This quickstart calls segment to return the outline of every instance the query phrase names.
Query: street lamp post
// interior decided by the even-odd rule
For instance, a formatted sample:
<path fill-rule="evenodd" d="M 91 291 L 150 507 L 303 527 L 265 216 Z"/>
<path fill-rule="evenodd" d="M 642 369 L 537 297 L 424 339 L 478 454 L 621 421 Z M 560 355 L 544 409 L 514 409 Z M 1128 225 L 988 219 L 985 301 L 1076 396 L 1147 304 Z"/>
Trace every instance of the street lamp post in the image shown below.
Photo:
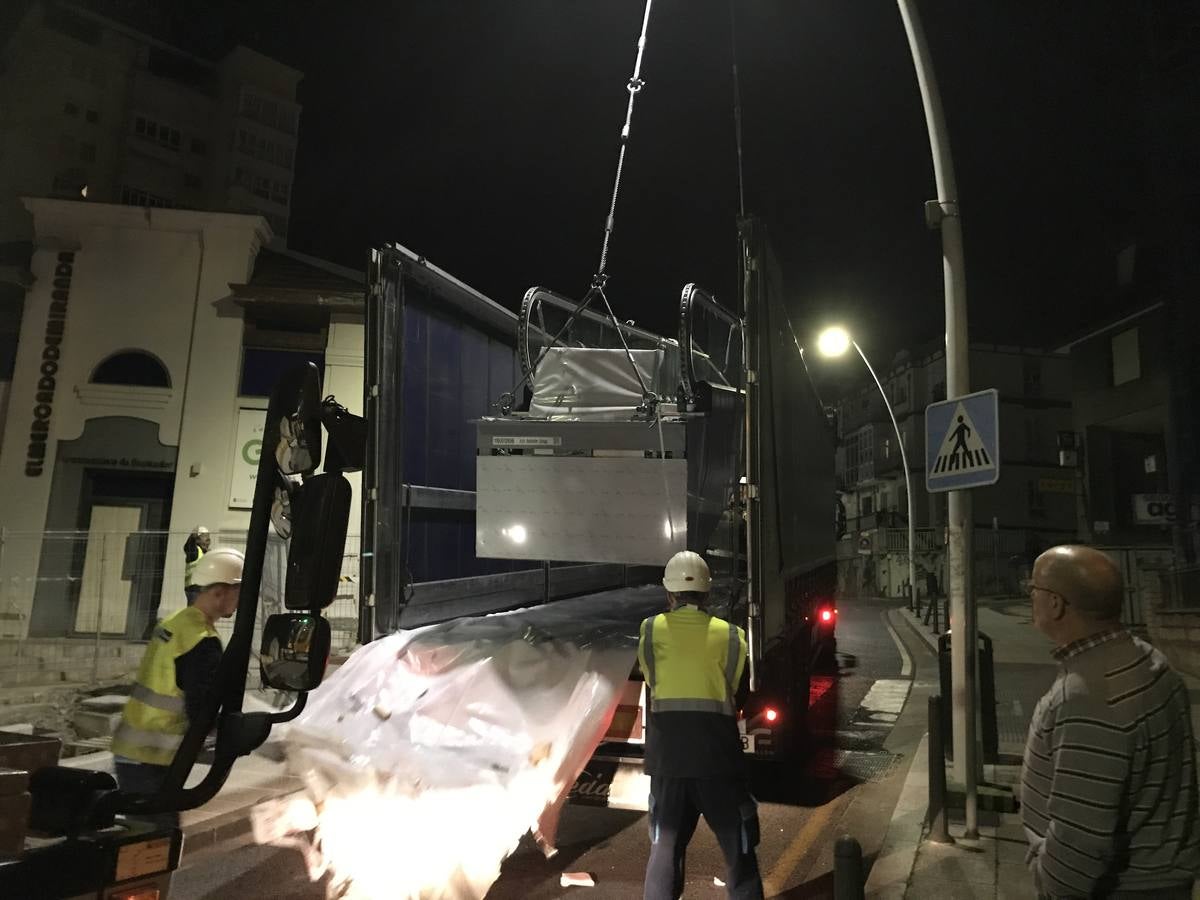
<path fill-rule="evenodd" d="M 914 501 L 910 472 L 904 440 L 898 425 L 889 397 L 871 364 L 860 346 L 844 329 L 835 327 L 824 330 L 818 338 L 818 351 L 825 357 L 837 357 L 843 355 L 852 345 L 866 366 L 880 392 L 895 432 L 900 452 L 905 483 L 907 504 L 909 589 L 908 605 L 912 608 L 916 593 L 915 536 Z"/>
<path fill-rule="evenodd" d="M 938 199 L 926 203 L 927 224 L 941 231 L 943 252 L 946 359 L 946 395 L 949 400 L 967 394 L 969 389 L 968 335 L 964 251 L 954 166 L 941 98 L 922 25 L 914 0 L 897 0 L 916 74 L 926 120 Z M 973 553 L 972 501 L 970 491 L 959 489 L 948 493 L 948 560 L 947 583 L 954 639 L 951 644 L 952 730 L 955 751 L 954 770 L 965 791 L 965 835 L 970 839 L 978 836 L 978 796 L 979 764 L 976 742 L 977 686 L 977 619 L 972 575 Z"/>

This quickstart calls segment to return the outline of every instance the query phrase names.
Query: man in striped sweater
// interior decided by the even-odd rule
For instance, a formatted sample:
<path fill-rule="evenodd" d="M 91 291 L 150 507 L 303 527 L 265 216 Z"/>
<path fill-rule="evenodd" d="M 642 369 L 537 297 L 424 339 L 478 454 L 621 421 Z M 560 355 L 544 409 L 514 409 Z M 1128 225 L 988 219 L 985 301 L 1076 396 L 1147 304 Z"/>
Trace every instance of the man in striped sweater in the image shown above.
<path fill-rule="evenodd" d="M 1039 895 L 1044 898 L 1117 898 L 1154 897 L 1160 900 L 1190 900 L 1200 864 L 1196 761 L 1187 688 L 1160 653 L 1119 626 L 1124 594 L 1121 572 L 1103 552 L 1082 546 L 1056 546 L 1037 557 L 1028 585 L 1034 625 L 1054 642 L 1061 673 L 1035 710 L 1027 739 L 1022 786 L 1022 818 L 1030 848 L 1027 858 Z"/>

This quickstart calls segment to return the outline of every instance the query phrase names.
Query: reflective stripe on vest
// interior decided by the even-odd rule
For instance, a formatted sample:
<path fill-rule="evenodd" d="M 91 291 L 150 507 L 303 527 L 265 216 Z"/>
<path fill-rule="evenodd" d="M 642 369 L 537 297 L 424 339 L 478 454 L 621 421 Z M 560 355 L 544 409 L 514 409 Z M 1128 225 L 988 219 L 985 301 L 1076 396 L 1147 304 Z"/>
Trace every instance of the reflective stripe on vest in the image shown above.
<path fill-rule="evenodd" d="M 739 632 L 736 626 L 705 614 L 705 633 L 685 635 L 683 641 L 703 641 L 703 646 L 680 647 L 681 652 L 709 651 L 709 633 L 714 621 L 727 627 L 727 639 L 724 649 L 723 683 L 720 696 L 713 696 L 712 679 L 699 677 L 696 671 L 689 673 L 673 672 L 668 674 L 668 678 L 695 678 L 697 683 L 684 685 L 674 684 L 668 692 L 675 696 L 659 697 L 662 692 L 661 661 L 656 660 L 654 642 L 657 620 L 661 617 L 667 625 L 666 614 L 645 619 L 642 638 L 642 657 L 645 675 L 651 694 L 651 712 L 709 712 L 734 716 L 737 673 L 741 659 Z M 684 668 L 692 664 L 690 657 Z"/>
<path fill-rule="evenodd" d="M 166 619 L 157 626 L 140 665 L 136 682 L 123 712 L 121 722 L 113 738 L 112 751 L 115 755 L 140 762 L 158 765 L 170 765 L 188 727 L 185 699 L 176 682 L 175 661 L 205 639 L 218 636 L 202 612 L 194 607 L 186 607 Z"/>
<path fill-rule="evenodd" d="M 204 556 L 204 550 L 197 544 L 196 549 L 197 554 L 196 558 L 186 563 L 184 576 L 185 578 L 185 588 L 193 585 L 193 578 L 195 570 L 201 560 Z"/>

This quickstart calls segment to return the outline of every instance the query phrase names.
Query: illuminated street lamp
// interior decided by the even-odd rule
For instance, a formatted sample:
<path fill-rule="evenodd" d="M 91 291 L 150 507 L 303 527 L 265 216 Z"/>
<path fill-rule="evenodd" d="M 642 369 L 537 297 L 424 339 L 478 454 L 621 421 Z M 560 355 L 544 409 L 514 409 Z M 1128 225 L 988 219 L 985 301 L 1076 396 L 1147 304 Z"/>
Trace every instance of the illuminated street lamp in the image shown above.
<path fill-rule="evenodd" d="M 818 351 L 823 357 L 833 358 L 842 356 L 852 347 L 856 350 L 873 378 L 879 390 L 895 431 L 900 451 L 907 496 L 909 582 L 910 589 L 908 604 L 911 609 L 916 595 L 915 537 L 914 502 L 909 468 L 904 441 L 888 396 L 881 382 L 862 349 L 843 327 L 830 327 L 820 333 L 817 343 Z"/>

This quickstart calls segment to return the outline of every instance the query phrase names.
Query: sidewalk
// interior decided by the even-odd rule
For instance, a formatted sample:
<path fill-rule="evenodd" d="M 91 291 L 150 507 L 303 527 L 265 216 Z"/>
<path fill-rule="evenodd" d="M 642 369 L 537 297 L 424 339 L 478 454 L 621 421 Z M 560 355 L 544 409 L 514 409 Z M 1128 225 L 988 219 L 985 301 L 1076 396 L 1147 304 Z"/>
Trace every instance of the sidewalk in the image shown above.
<path fill-rule="evenodd" d="M 923 741 L 912 763 L 885 838 L 866 885 L 866 897 L 881 900 L 923 900 L 934 897 L 950 900 L 984 898 L 999 900 L 1037 900 L 1024 859 L 1027 846 L 1019 813 L 980 813 L 980 839 L 963 841 L 962 810 L 949 810 L 950 832 L 957 842 L 952 845 L 936 844 L 925 839 L 928 780 L 927 744 Z M 1000 601 L 978 607 L 979 630 L 991 637 L 996 665 L 1017 666 L 1040 678 L 1044 672 L 1052 679 L 1056 667 L 1050 655 L 1050 644 L 1031 627 L 1027 606 L 1020 601 Z M 937 638 L 909 610 L 901 610 L 892 616 L 905 622 L 909 637 L 916 637 L 931 653 L 918 661 L 918 670 L 937 684 Z M 1004 693 L 998 677 L 997 694 L 1001 760 L 1022 754 L 1023 740 L 1013 740 L 1017 728 L 1006 728 L 1004 720 L 1013 713 L 1002 708 Z M 988 783 L 1019 788 L 1020 765 L 984 766 Z M 1200 680 L 1184 675 L 1191 695 L 1193 730 L 1200 737 Z M 1025 721 L 1010 723 L 1025 731 L 1032 709 L 1021 709 Z"/>
<path fill-rule="evenodd" d="M 196 855 L 217 847 L 228 848 L 252 841 L 249 816 L 250 808 L 263 801 L 301 790 L 303 786 L 301 779 L 285 774 L 284 765 L 255 753 L 237 760 L 220 792 L 201 808 L 181 812 L 181 826 L 184 833 L 184 865 L 189 864 Z M 99 752 L 63 760 L 63 766 L 113 772 L 112 753 Z M 197 763 L 187 781 L 188 787 L 199 783 L 209 771 L 210 766 Z"/>

